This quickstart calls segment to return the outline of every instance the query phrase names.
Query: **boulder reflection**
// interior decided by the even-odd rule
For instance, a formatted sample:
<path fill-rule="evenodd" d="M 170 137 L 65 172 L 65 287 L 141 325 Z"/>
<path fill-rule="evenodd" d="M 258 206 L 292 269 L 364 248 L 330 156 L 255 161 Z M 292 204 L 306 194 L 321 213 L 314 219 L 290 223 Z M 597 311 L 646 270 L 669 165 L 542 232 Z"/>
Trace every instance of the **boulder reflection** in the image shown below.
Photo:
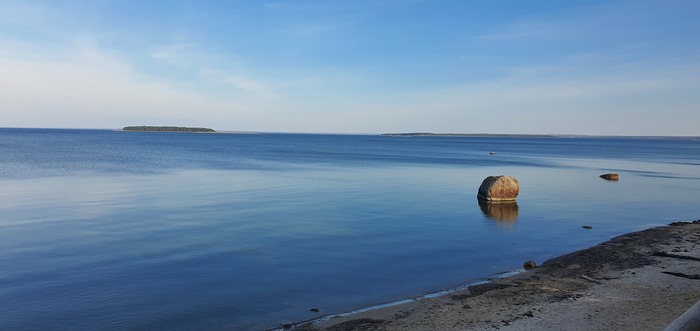
<path fill-rule="evenodd" d="M 486 217 L 495 221 L 499 226 L 508 227 L 512 226 L 515 221 L 517 221 L 519 208 L 517 202 L 513 201 L 503 202 L 493 202 L 478 200 L 481 210 Z"/>

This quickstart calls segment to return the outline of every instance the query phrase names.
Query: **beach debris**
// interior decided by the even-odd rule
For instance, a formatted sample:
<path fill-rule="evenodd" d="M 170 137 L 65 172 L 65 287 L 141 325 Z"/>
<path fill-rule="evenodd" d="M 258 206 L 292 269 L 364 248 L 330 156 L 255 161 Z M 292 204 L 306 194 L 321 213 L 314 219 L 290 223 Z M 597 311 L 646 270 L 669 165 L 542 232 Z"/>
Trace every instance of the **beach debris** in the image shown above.
<path fill-rule="evenodd" d="M 658 252 L 653 252 L 652 255 L 656 256 L 665 257 L 669 257 L 683 259 L 698 261 L 700 261 L 700 258 L 698 257 L 686 255 L 674 254 L 661 251 L 656 251 Z"/>
<path fill-rule="evenodd" d="M 315 307 L 314 307 L 309 310 L 313 312 L 318 312 L 320 311 L 319 308 Z"/>
<path fill-rule="evenodd" d="M 499 176 L 490 176 L 484 179 L 478 191 L 478 199 L 490 202 L 499 201 L 515 201 L 519 193 L 519 182 L 515 177 L 509 176 L 501 175 Z"/>
<path fill-rule="evenodd" d="M 581 227 L 584 229 L 592 229 L 592 226 L 585 225 Z"/>
<path fill-rule="evenodd" d="M 619 174 L 615 173 L 609 173 L 601 175 L 598 177 L 611 181 L 618 181 L 619 179 Z"/>
<path fill-rule="evenodd" d="M 700 274 L 688 274 L 677 272 L 662 272 L 662 273 L 674 276 L 679 277 L 696 280 L 700 279 Z"/>
<path fill-rule="evenodd" d="M 526 270 L 533 269 L 537 267 L 537 265 L 534 260 L 529 260 L 525 262 L 524 262 L 523 266 Z"/>
<path fill-rule="evenodd" d="M 582 274 L 581 277 L 582 278 L 589 281 L 599 284 L 602 284 L 602 282 L 586 275 L 584 274 Z"/>

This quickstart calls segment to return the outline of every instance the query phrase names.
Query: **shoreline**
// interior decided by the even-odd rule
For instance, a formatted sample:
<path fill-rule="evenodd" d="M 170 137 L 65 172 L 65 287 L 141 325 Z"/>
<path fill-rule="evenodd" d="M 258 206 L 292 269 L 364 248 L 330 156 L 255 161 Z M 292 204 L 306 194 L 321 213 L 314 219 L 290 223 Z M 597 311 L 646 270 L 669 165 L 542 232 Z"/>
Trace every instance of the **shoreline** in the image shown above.
<path fill-rule="evenodd" d="M 475 284 L 339 314 L 332 314 L 308 321 L 301 321 L 276 330 L 331 331 L 372 330 L 513 330 L 537 328 L 543 330 L 620 330 L 663 329 L 700 299 L 700 280 L 693 278 L 700 274 L 700 262 L 692 259 L 700 258 L 700 220 L 693 222 L 677 222 L 619 236 L 592 247 L 550 259 L 537 268 L 513 274 L 504 273 L 505 277 L 489 278 Z"/>

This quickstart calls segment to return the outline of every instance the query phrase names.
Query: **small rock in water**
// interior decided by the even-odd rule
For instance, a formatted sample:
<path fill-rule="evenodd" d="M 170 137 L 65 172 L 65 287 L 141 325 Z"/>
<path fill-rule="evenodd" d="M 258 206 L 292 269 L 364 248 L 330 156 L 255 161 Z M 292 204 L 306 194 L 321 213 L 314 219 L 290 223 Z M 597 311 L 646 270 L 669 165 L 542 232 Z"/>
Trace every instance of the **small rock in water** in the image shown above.
<path fill-rule="evenodd" d="M 619 179 L 619 174 L 615 173 L 610 173 L 606 174 L 600 175 L 601 178 L 612 181 L 618 181 Z"/>
<path fill-rule="evenodd" d="M 283 329 L 291 329 L 293 326 L 293 324 L 289 322 L 287 322 L 282 324 Z"/>
<path fill-rule="evenodd" d="M 523 267 L 527 270 L 532 269 L 537 267 L 536 263 L 532 260 L 531 260 L 524 262 Z"/>
<path fill-rule="evenodd" d="M 319 308 L 315 307 L 314 307 L 309 310 L 313 312 L 318 312 L 320 311 Z"/>
<path fill-rule="evenodd" d="M 582 228 L 587 229 L 592 229 L 592 226 L 591 226 L 586 225 L 582 226 Z"/>

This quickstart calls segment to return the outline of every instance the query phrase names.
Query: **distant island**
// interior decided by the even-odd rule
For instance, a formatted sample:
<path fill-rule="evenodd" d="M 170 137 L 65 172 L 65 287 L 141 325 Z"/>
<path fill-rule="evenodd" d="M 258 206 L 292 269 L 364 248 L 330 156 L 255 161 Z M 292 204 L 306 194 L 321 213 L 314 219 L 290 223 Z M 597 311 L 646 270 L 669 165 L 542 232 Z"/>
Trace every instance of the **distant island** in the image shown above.
<path fill-rule="evenodd" d="M 122 131 L 127 131 L 150 132 L 185 132 L 208 133 L 216 133 L 216 131 L 210 128 L 190 127 L 163 126 L 127 126 L 122 129 Z"/>
<path fill-rule="evenodd" d="M 399 137 L 423 137 L 427 136 L 448 137 L 517 137 L 540 138 L 545 138 L 556 137 L 553 135 L 531 134 L 497 134 L 475 133 L 471 134 L 463 133 L 442 133 L 420 132 L 416 132 L 412 133 L 389 133 L 381 134 L 382 136 Z"/>

